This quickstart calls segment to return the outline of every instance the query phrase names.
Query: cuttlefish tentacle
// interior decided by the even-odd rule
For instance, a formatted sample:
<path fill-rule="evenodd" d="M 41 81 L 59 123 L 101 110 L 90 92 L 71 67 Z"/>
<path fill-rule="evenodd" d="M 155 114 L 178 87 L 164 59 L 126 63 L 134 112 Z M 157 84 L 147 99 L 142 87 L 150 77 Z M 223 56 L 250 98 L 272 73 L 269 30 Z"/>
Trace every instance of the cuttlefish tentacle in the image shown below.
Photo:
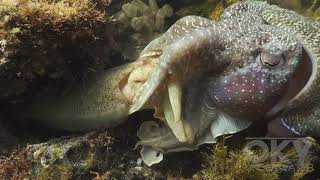
<path fill-rule="evenodd" d="M 157 110 L 159 105 L 151 105 L 156 103 L 150 102 L 152 96 L 161 89 L 168 89 L 162 93 L 157 93 L 156 99 L 163 99 L 162 107 L 164 115 L 164 119 L 178 139 L 182 142 L 193 141 L 188 134 L 188 129 L 181 116 L 181 96 L 184 83 L 193 78 L 200 76 L 209 71 L 220 70 L 229 62 L 217 59 L 219 49 L 225 42 L 224 37 L 228 37 L 227 32 L 224 32 L 222 27 L 220 27 L 214 22 L 204 18 L 193 16 L 188 16 L 179 20 L 163 35 L 149 44 L 143 51 L 141 56 L 160 47 L 162 51 L 158 64 L 149 78 L 137 92 L 134 98 L 130 109 L 130 113 L 137 111 L 146 106 L 154 108 Z"/>

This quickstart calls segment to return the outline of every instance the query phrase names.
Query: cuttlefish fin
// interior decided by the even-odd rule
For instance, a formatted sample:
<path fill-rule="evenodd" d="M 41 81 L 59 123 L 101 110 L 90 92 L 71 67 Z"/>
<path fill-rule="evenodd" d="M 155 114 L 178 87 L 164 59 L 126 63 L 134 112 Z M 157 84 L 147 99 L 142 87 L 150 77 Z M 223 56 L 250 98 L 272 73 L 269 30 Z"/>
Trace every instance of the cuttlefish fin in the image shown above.
<path fill-rule="evenodd" d="M 216 138 L 222 135 L 233 134 L 241 131 L 247 128 L 251 125 L 252 121 L 241 119 L 239 119 L 235 118 L 228 114 L 223 112 L 221 112 L 218 117 L 217 120 L 214 120 L 211 125 L 211 133 L 213 140 L 216 140 Z"/>
<path fill-rule="evenodd" d="M 208 128 L 208 130 L 206 130 L 205 134 L 200 138 L 199 139 L 197 142 L 197 147 L 203 144 L 211 144 L 216 143 L 216 141 L 217 139 L 213 137 L 213 136 L 211 132 L 211 128 Z"/>

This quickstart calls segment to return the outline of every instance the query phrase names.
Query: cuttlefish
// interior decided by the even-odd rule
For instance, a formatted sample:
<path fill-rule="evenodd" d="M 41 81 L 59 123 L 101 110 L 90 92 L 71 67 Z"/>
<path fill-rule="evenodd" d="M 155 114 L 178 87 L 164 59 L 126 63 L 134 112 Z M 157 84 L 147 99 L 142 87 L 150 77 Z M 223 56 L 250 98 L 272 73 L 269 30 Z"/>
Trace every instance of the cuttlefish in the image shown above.
<path fill-rule="evenodd" d="M 136 147 L 142 146 L 141 153 L 143 159 L 148 166 L 161 161 L 164 153 L 196 149 L 200 145 L 206 143 L 214 143 L 217 137 L 226 134 L 231 134 L 244 130 L 252 123 L 268 117 L 276 118 L 291 101 L 292 97 L 303 89 L 301 85 L 296 86 L 294 81 L 297 74 L 304 66 L 304 61 L 312 62 L 315 58 L 313 52 L 296 34 L 269 23 L 264 19 L 263 14 L 257 13 L 260 6 L 270 6 L 253 3 L 249 6 L 242 3 L 227 9 L 219 22 L 196 16 L 187 16 L 177 21 L 161 36 L 150 42 L 144 49 L 136 61 L 107 71 L 97 75 L 85 89 L 77 89 L 61 97 L 36 97 L 31 104 L 23 109 L 25 117 L 36 119 L 52 127 L 72 131 L 81 131 L 101 127 L 113 127 L 124 121 L 129 114 L 144 109 L 155 109 L 154 115 L 160 122 L 151 121 L 143 122 L 137 134 L 140 139 Z"/>
<path fill-rule="evenodd" d="M 319 73 L 320 61 L 320 35 L 319 22 L 310 20 L 292 11 L 280 8 L 274 5 L 270 5 L 266 2 L 252 1 L 248 1 L 236 4 L 229 7 L 226 10 L 223 18 L 228 19 L 245 13 L 254 14 L 261 18 L 265 23 L 277 28 L 282 31 L 291 34 L 297 38 L 302 45 L 304 50 L 303 54 L 308 54 L 309 58 L 303 59 L 301 68 L 293 76 L 294 82 L 289 93 L 285 97 L 270 113 L 270 119 L 273 115 L 274 120 L 270 122 L 269 129 L 272 135 L 279 136 L 286 136 L 290 135 L 305 136 L 319 137 L 320 123 L 320 77 Z"/>
<path fill-rule="evenodd" d="M 303 60 L 301 69 L 297 71 L 293 81 L 295 82 L 291 88 L 291 93 L 288 93 L 284 101 L 277 106 L 272 112 L 274 114 L 279 113 L 269 125 L 270 132 L 274 135 L 288 136 L 290 133 L 299 136 L 310 136 L 319 138 L 320 134 L 320 76 L 319 68 L 320 68 L 320 27 L 318 22 L 310 20 L 292 11 L 280 8 L 274 5 L 270 5 L 264 2 L 247 1 L 249 2 L 242 3 L 235 5 L 228 10 L 231 12 L 236 12 L 232 9 L 236 9 L 240 13 L 244 11 L 259 15 L 266 23 L 281 30 L 282 31 L 290 33 L 297 38 L 302 45 L 305 52 L 310 58 Z"/>

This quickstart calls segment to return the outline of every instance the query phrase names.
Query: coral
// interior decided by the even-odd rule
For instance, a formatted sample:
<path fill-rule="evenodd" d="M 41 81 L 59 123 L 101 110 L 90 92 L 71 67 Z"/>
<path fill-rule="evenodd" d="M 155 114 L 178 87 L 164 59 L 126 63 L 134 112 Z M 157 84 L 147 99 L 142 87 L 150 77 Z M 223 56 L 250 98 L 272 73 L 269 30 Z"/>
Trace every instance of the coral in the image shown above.
<path fill-rule="evenodd" d="M 37 82 L 38 78 L 61 79 L 70 77 L 79 79 L 94 70 L 99 70 L 99 67 L 106 68 L 105 56 L 106 50 L 110 47 L 111 37 L 110 30 L 111 24 L 109 18 L 103 9 L 107 6 L 107 2 L 99 1 L 95 3 L 89 0 L 60 0 L 56 1 L 48 0 L 0 0 L 0 7 L 0 81 L 1 85 L 0 92 L 0 98 L 4 98 L 23 93 L 30 86 L 30 82 Z"/>
<path fill-rule="evenodd" d="M 173 14 L 173 10 L 171 6 L 167 4 L 166 3 L 163 7 L 159 8 L 157 3 L 156 0 L 150 0 L 148 1 L 148 5 L 143 2 L 140 0 L 133 0 L 132 2 L 124 4 L 121 11 L 117 13 L 116 18 L 117 19 L 122 22 L 125 23 L 129 21 L 132 28 L 136 31 L 162 31 L 164 28 L 165 18 L 171 17 Z"/>
<path fill-rule="evenodd" d="M 122 55 L 127 59 L 132 60 L 136 59 L 141 48 L 145 46 L 150 41 L 161 34 L 165 30 L 166 24 L 166 19 L 170 18 L 173 14 L 173 8 L 168 4 L 166 4 L 161 7 L 160 8 L 156 0 L 149 0 L 147 4 L 140 0 L 133 0 L 133 1 L 123 4 L 121 10 L 114 15 L 116 20 L 123 25 L 123 29 L 127 29 L 127 34 L 129 34 L 129 38 L 131 42 L 125 42 L 125 44 L 117 44 L 121 47 L 117 48 L 122 50 Z M 134 47 L 138 47 L 137 49 Z"/>

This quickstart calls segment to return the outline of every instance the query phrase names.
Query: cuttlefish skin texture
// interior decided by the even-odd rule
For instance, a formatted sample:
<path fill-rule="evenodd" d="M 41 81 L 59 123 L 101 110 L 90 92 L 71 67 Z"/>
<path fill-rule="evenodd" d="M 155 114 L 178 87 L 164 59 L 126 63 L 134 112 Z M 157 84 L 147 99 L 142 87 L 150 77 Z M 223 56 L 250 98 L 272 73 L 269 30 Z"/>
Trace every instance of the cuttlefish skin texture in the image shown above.
<path fill-rule="evenodd" d="M 160 47 L 163 52 L 159 59 L 159 64 L 139 91 L 133 101 L 132 111 L 146 107 L 156 108 L 156 116 L 164 121 L 167 126 L 162 126 L 149 122 L 144 123 L 137 134 L 141 140 L 137 145 L 143 145 L 142 156 L 149 164 L 159 161 L 163 157 L 151 160 L 153 155 L 166 152 L 195 149 L 199 144 L 215 142 L 215 138 L 224 134 L 231 134 L 242 130 L 248 127 L 252 121 L 261 119 L 272 110 L 287 93 L 288 88 L 292 86 L 291 81 L 293 75 L 299 66 L 303 51 L 301 42 L 289 33 L 284 32 L 275 27 L 265 24 L 264 20 L 258 15 L 250 13 L 241 13 L 231 18 L 226 15 L 219 21 L 210 21 L 204 18 L 192 16 L 185 17 L 172 26 L 165 34 L 151 42 L 141 54 L 151 52 Z M 169 89 L 172 83 L 180 87 L 181 97 L 177 95 L 175 100 L 171 98 Z M 178 114 L 174 111 L 181 108 Z M 171 103 L 178 99 L 179 103 Z"/>
<path fill-rule="evenodd" d="M 282 104 L 274 111 L 283 111 L 276 119 L 276 121 L 281 121 L 282 124 L 297 135 L 319 137 L 320 135 L 320 93 L 320 74 L 319 70 L 320 64 L 320 34 L 319 23 L 308 19 L 292 11 L 279 8 L 279 7 L 262 2 L 247 1 L 230 7 L 230 12 L 236 12 L 232 9 L 237 9 L 238 12 L 244 12 L 257 15 L 265 21 L 266 23 L 278 28 L 284 32 L 289 32 L 301 42 L 305 50 L 305 54 L 308 54 L 309 58 L 303 62 L 305 67 L 295 76 L 295 84 L 292 88 L 293 92 L 286 98 L 290 99 L 289 104 Z M 274 134 L 281 134 L 279 131 Z"/>
<path fill-rule="evenodd" d="M 304 87 L 300 92 L 290 103 L 283 114 L 279 117 L 284 124 L 287 127 L 299 135 L 304 135 L 316 137 L 320 136 L 320 73 L 320 30 L 316 23 L 309 20 L 291 11 L 281 9 L 271 6 L 263 12 L 262 16 L 266 21 L 274 26 L 285 29 L 294 33 L 298 39 L 302 42 L 303 46 L 307 49 L 308 53 L 312 55 L 312 61 L 305 63 L 309 63 L 311 67 L 312 73 Z M 304 76 L 302 72 L 300 76 Z"/>

